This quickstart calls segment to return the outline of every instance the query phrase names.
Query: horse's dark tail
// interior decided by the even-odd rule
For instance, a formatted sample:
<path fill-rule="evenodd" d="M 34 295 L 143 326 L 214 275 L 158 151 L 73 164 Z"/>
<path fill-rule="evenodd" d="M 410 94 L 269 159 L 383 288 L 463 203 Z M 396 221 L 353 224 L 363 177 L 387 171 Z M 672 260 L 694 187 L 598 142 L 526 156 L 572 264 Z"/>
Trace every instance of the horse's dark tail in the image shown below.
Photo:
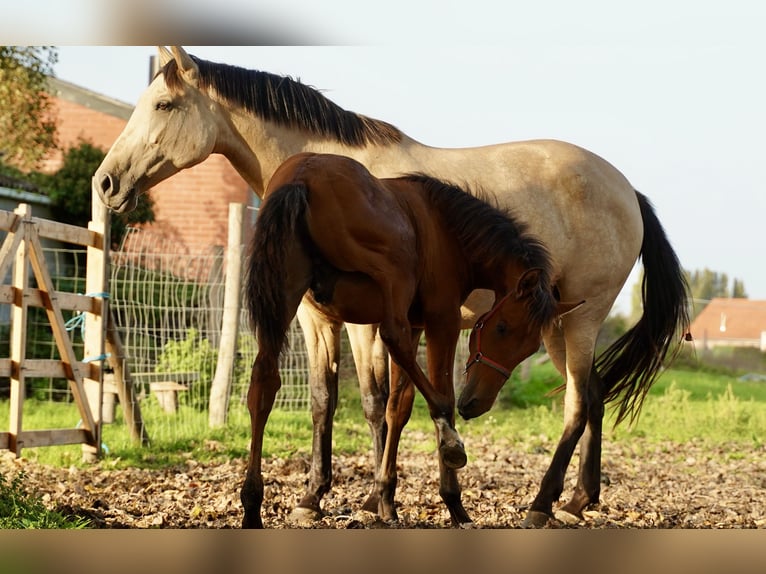
<path fill-rule="evenodd" d="M 629 417 L 632 422 L 639 413 L 647 392 L 659 374 L 668 355 L 673 358 L 681 348 L 680 332 L 687 336 L 689 327 L 688 286 L 683 270 L 649 201 L 644 195 L 636 191 L 644 226 L 644 234 L 641 253 L 644 269 L 642 285 L 643 314 L 639 321 L 603 353 L 595 363 L 604 383 L 605 402 L 618 400 L 616 424 Z"/>
<path fill-rule="evenodd" d="M 307 207 L 307 190 L 302 183 L 284 185 L 272 193 L 259 212 L 252 241 L 246 279 L 245 296 L 253 332 L 257 335 L 260 347 L 267 347 L 278 353 L 284 349 L 287 343 L 287 333 L 292 317 L 288 316 L 285 283 L 287 265 L 288 247 L 295 242 L 297 234 L 301 233 Z"/>

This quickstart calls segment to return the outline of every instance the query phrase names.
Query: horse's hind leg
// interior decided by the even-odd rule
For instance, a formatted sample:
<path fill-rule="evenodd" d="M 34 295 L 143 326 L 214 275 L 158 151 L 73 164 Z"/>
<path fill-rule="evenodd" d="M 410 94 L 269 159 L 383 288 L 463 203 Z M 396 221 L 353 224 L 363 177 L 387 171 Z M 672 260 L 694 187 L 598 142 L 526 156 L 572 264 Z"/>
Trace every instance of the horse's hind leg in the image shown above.
<path fill-rule="evenodd" d="M 578 479 L 572 498 L 556 514 L 558 518 L 567 521 L 567 515 L 582 519 L 582 512 L 588 505 L 598 503 L 600 494 L 602 426 L 604 413 L 603 396 L 603 383 L 594 365 L 591 370 L 588 386 L 588 408 L 587 423 L 584 434 L 580 440 L 580 459 Z"/>
<path fill-rule="evenodd" d="M 348 334 L 359 383 L 363 411 L 369 427 L 372 439 L 374 459 L 374 477 L 380 474 L 387 434 L 386 411 L 389 393 L 388 356 L 378 332 L 377 326 L 372 325 L 346 324 Z M 377 485 L 373 483 L 371 492 L 361 508 L 373 513 L 379 513 L 379 494 Z"/>
<path fill-rule="evenodd" d="M 331 488 L 332 474 L 332 426 L 338 398 L 338 372 L 340 353 L 340 334 L 341 324 L 330 320 L 305 299 L 299 307 L 297 314 L 306 342 L 310 370 L 309 376 L 313 430 L 311 470 L 305 493 L 292 513 L 291 519 L 296 522 L 322 518 L 321 499 Z"/>

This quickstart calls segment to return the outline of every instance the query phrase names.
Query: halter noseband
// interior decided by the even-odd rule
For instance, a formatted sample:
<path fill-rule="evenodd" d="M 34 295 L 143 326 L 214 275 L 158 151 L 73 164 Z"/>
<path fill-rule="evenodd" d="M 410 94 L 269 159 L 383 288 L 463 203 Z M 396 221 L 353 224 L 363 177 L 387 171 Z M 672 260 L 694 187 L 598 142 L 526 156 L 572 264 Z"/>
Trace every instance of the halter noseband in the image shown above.
<path fill-rule="evenodd" d="M 476 352 L 468 360 L 464 370 L 464 374 L 468 373 L 469 368 L 475 364 L 481 363 L 492 368 L 501 374 L 506 379 L 510 377 L 512 372 L 499 363 L 485 356 L 481 350 L 481 333 L 486 321 L 496 313 L 505 301 L 509 298 L 513 291 L 511 291 L 499 300 L 494 307 L 479 319 L 474 326 L 474 330 L 476 333 Z"/>

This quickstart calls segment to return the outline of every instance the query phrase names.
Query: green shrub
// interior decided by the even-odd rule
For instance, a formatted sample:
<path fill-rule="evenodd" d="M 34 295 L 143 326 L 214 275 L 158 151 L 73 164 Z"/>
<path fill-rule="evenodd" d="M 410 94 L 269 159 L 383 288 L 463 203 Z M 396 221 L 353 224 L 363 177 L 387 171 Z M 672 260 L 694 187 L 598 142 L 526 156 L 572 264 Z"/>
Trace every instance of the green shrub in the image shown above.
<path fill-rule="evenodd" d="M 206 338 L 201 337 L 197 329 L 191 328 L 186 331 L 186 337 L 181 340 L 172 340 L 165 343 L 157 361 L 155 371 L 159 373 L 199 373 L 199 380 L 192 385 L 189 393 L 184 393 L 185 398 L 194 409 L 207 410 L 213 375 L 215 371 L 217 360 L 217 351 Z"/>

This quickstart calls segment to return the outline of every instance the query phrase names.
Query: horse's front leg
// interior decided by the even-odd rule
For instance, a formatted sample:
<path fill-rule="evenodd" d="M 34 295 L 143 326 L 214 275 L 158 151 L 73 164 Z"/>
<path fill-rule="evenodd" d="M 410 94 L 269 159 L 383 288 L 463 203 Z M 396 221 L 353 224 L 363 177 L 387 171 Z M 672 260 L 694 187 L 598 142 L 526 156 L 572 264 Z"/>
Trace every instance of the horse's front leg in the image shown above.
<path fill-rule="evenodd" d="M 245 480 L 240 493 L 240 498 L 244 509 L 243 528 L 264 528 L 260 513 L 264 494 L 264 485 L 262 475 L 262 455 L 264 431 L 267 420 L 273 406 L 276 394 L 281 384 L 278 368 L 278 353 L 270 353 L 265 349 L 260 349 L 252 368 L 250 385 L 248 390 L 247 401 L 251 422 L 251 443 L 248 463 L 246 471 Z"/>
<path fill-rule="evenodd" d="M 374 477 L 380 474 L 387 433 L 386 412 L 386 404 L 389 396 L 388 357 L 386 350 L 378 333 L 377 325 L 346 324 L 346 329 L 348 334 L 359 383 L 363 411 L 371 433 L 374 459 Z M 370 494 L 361 508 L 373 513 L 379 512 L 379 490 L 374 481 Z"/>
<path fill-rule="evenodd" d="M 574 451 L 584 432 L 591 416 L 600 420 L 604 405 L 600 402 L 590 405 L 593 392 L 588 389 L 592 381 L 591 372 L 593 361 L 593 349 L 596 333 L 591 337 L 585 336 L 580 331 L 577 338 L 566 334 L 575 331 L 566 329 L 566 323 L 563 337 L 566 342 L 565 351 L 557 350 L 560 355 L 565 356 L 567 377 L 564 406 L 564 429 L 550 464 L 541 482 L 537 495 L 533 501 L 522 525 L 526 527 L 543 527 L 553 515 L 553 503 L 558 500 L 563 491 L 566 471 Z M 593 463 L 600 464 L 600 456 L 594 458 L 595 454 L 600 454 L 600 431 L 597 435 L 591 435 L 586 439 L 589 444 L 598 437 L 599 442 L 599 451 L 589 451 L 582 470 L 592 468 Z M 592 474 L 588 474 L 588 488 L 592 488 Z M 600 424 L 590 429 L 600 430 Z M 590 415 L 591 407 L 597 409 Z"/>
<path fill-rule="evenodd" d="M 338 372 L 340 352 L 340 334 L 341 324 L 330 320 L 305 298 L 299 306 L 297 316 L 304 334 L 307 350 L 310 371 L 309 376 L 313 430 L 311 467 L 306 491 L 291 515 L 292 520 L 298 522 L 320 519 L 323 515 L 321 507 L 321 499 L 330 490 L 332 479 L 332 426 L 338 398 Z"/>

